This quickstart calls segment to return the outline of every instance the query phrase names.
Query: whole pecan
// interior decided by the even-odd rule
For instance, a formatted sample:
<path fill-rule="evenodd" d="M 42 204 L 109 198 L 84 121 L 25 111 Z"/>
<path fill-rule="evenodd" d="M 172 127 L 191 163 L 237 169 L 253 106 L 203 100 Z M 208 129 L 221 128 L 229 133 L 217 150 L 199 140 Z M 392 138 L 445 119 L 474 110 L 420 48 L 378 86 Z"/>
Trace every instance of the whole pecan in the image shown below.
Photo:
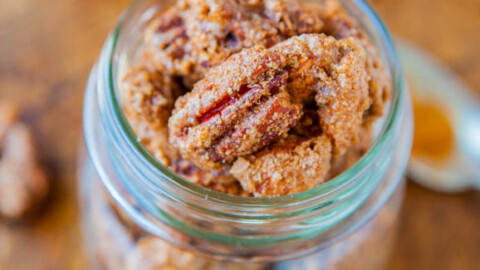
<path fill-rule="evenodd" d="M 44 169 L 38 162 L 32 135 L 28 127 L 18 119 L 19 115 L 16 106 L 5 104 L 0 104 L 0 215 L 9 219 L 18 219 L 24 217 L 37 207 L 46 196 L 49 189 L 49 183 Z"/>
<path fill-rule="evenodd" d="M 242 190 L 237 180 L 227 172 L 206 170 L 198 167 L 190 161 L 182 158 L 175 147 L 172 146 L 168 141 L 167 121 L 173 107 L 174 102 L 183 89 L 171 78 L 157 72 L 153 72 L 142 66 L 132 67 L 125 77 L 121 88 L 120 95 L 123 99 L 123 108 L 132 128 L 140 142 L 162 163 L 174 172 L 192 182 L 211 189 L 235 195 L 251 196 Z"/>

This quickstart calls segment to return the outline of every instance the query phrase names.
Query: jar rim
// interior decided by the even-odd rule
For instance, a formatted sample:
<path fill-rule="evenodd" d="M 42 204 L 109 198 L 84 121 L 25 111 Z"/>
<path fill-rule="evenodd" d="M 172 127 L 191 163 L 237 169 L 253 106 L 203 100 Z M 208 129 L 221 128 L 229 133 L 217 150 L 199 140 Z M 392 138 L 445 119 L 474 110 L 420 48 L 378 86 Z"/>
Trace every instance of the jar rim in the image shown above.
<path fill-rule="evenodd" d="M 115 116 L 115 120 L 127 139 L 127 142 L 139 155 L 145 161 L 167 181 L 181 190 L 199 198 L 206 198 L 210 201 L 222 204 L 255 207 L 268 207 L 274 205 L 282 206 L 317 200 L 336 192 L 344 186 L 348 186 L 354 181 L 359 181 L 354 176 L 367 169 L 369 164 L 378 157 L 384 144 L 392 134 L 392 128 L 399 117 L 400 108 L 404 98 L 404 84 L 402 68 L 395 49 L 393 41 L 387 29 L 373 9 L 363 0 L 351 0 L 374 25 L 375 29 L 378 33 L 384 46 L 387 61 L 383 60 L 386 67 L 391 73 L 392 91 L 389 110 L 385 116 L 385 120 L 378 135 L 370 148 L 355 164 L 342 173 L 314 188 L 301 192 L 289 195 L 276 197 L 241 197 L 209 189 L 193 183 L 174 173 L 151 154 L 137 138 L 123 110 L 118 94 L 117 79 L 114 74 L 115 56 L 119 39 L 122 32 L 122 26 L 129 10 L 134 10 L 136 6 L 145 0 L 135 0 L 127 9 L 118 21 L 113 31 L 111 44 L 107 49 L 106 59 L 107 65 L 108 86 L 107 97 Z"/>

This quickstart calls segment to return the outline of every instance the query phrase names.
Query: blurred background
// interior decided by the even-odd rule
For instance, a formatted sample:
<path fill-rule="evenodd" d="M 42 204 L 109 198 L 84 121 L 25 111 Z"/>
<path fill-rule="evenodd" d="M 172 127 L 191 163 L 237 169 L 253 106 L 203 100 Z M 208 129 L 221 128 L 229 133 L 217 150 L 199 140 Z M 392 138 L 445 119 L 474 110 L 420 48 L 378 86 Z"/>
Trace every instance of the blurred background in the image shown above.
<path fill-rule="evenodd" d="M 46 165 L 52 185 L 50 194 L 44 207 L 32 218 L 18 222 L 0 221 L 0 269 L 84 269 L 88 267 L 82 251 L 77 198 L 76 167 L 80 140 L 82 136 L 82 107 L 84 90 L 89 72 L 109 31 L 114 25 L 117 18 L 129 0 L 0 0 L 0 101 L 12 101 L 21 107 L 24 120 L 32 130 L 39 149 L 40 157 Z M 478 269 L 480 252 L 480 191 L 470 191 L 448 194 L 432 191 L 409 181 L 401 218 L 399 237 L 390 259 L 388 269 Z M 429 52 L 457 74 L 480 95 L 480 0 L 369 0 L 372 5 L 384 19 L 394 36 L 408 41 Z"/>

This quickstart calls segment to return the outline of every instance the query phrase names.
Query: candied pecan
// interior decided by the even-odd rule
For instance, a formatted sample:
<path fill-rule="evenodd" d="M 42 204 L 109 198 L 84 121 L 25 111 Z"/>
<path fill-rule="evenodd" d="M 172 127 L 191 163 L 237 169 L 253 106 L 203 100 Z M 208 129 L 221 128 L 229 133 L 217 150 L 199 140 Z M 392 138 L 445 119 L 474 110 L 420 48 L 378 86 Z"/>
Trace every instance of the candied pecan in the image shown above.
<path fill-rule="evenodd" d="M 135 67 L 130 70 L 129 74 L 125 77 L 123 87 L 120 94 L 123 98 L 123 104 L 124 110 L 132 128 L 143 145 L 162 163 L 176 173 L 182 176 L 193 183 L 219 191 L 228 193 L 233 195 L 250 196 L 242 190 L 237 180 L 228 173 L 212 171 L 201 169 L 196 166 L 190 161 L 182 159 L 177 149 L 170 144 L 168 139 L 167 120 L 171 113 L 174 101 L 180 90 L 174 81 L 168 81 L 166 76 L 161 76 L 157 73 L 148 71 L 145 67 Z"/>
<path fill-rule="evenodd" d="M 269 47 L 289 37 L 300 34 L 319 31 L 323 24 L 318 18 L 302 7 L 300 1 L 273 0 L 253 1 L 234 1 L 216 0 L 212 1 L 198 0 L 186 0 L 185 20 L 188 34 L 192 41 L 192 50 L 202 58 L 208 59 L 213 66 L 219 64 L 230 55 L 244 48 L 248 48 L 257 45 L 262 45 Z"/>
<path fill-rule="evenodd" d="M 232 162 L 237 156 L 246 155 L 254 152 L 288 131 L 301 116 L 301 105 L 292 103 L 286 89 L 286 73 L 279 66 L 279 58 L 274 55 L 262 46 L 257 46 L 234 55 L 222 64 L 212 69 L 203 80 L 196 84 L 192 92 L 188 93 L 177 101 L 175 109 L 169 121 L 170 142 L 177 147 L 184 158 L 189 159 L 201 167 L 215 169 L 221 168 L 226 164 Z"/>
<path fill-rule="evenodd" d="M 295 99 L 305 100 L 312 92 L 316 93 L 315 98 L 317 103 L 320 122 L 323 133 L 333 140 L 334 156 L 343 154 L 353 138 L 358 134 L 364 112 L 369 107 L 368 92 L 368 76 L 365 69 L 366 54 L 358 40 L 353 38 L 339 40 L 323 35 L 309 34 L 291 38 L 271 48 L 272 52 L 282 56 L 288 65 L 289 75 L 288 90 Z"/>
<path fill-rule="evenodd" d="M 263 10 L 264 16 L 270 20 L 271 25 L 277 28 L 283 39 L 302 34 L 311 33 L 316 33 L 320 32 L 323 26 L 323 23 L 317 15 L 304 6 L 303 1 L 293 0 L 295 1 L 287 0 L 264 0 L 259 2 L 261 6 L 263 4 L 264 12 Z"/>
<path fill-rule="evenodd" d="M 162 126 L 152 127 L 152 124 L 137 119 L 130 121 L 131 125 L 138 138 L 147 149 L 151 153 L 163 164 L 174 172 L 193 183 L 218 191 L 227 193 L 232 195 L 247 196 L 251 195 L 242 190 L 237 180 L 227 172 L 220 172 L 202 169 L 198 167 L 189 160 L 182 159 L 177 149 L 170 144 L 168 140 L 168 131 L 165 124 Z"/>
<path fill-rule="evenodd" d="M 334 148 L 333 155 L 340 155 L 344 153 L 350 144 L 351 140 L 355 138 L 359 133 L 364 112 L 369 108 L 368 89 L 368 75 L 364 67 L 365 59 L 365 55 L 363 49 L 357 45 L 350 38 L 340 40 L 340 51 L 343 55 L 341 59 L 337 65 L 333 65 L 329 72 L 333 80 L 331 83 L 325 85 L 322 91 L 317 92 L 316 99 L 319 109 L 320 121 L 324 134 L 333 138 Z"/>
<path fill-rule="evenodd" d="M 390 96 L 390 88 L 389 77 L 384 67 L 380 56 L 377 49 L 372 43 L 356 21 L 352 19 L 340 5 L 337 0 L 325 0 L 323 5 L 311 5 L 312 12 L 316 12 L 325 24 L 322 30 L 325 34 L 333 36 L 338 39 L 353 37 L 357 38 L 361 43 L 367 53 L 366 69 L 369 76 L 369 95 L 371 107 L 366 112 L 364 118 L 365 122 L 371 122 L 383 115 L 385 105 Z"/>
<path fill-rule="evenodd" d="M 18 120 L 18 114 L 15 107 L 8 105 L 0 105 L 0 215 L 10 219 L 17 219 L 23 217 L 37 207 L 40 202 L 44 199 L 48 191 L 49 185 L 44 169 L 38 163 L 32 135 L 27 126 Z"/>
<path fill-rule="evenodd" d="M 323 136 L 307 139 L 294 136 L 290 136 L 286 139 L 282 139 L 256 153 L 246 157 L 241 157 L 235 161 L 230 171 L 240 182 L 245 191 L 252 193 L 258 197 L 287 195 L 307 190 L 318 185 L 324 181 L 330 167 L 331 149 L 331 145 L 330 141 L 327 137 Z"/>
<path fill-rule="evenodd" d="M 125 76 L 120 94 L 122 99 L 124 110 L 128 116 L 138 118 L 154 125 L 161 125 L 167 122 L 172 110 L 174 101 L 179 95 L 183 94 L 185 90 L 180 87 L 173 77 L 163 75 L 158 72 L 150 71 L 145 66 L 138 66 L 131 69 Z"/>
<path fill-rule="evenodd" d="M 190 40 L 186 34 L 185 21 L 179 9 L 174 6 L 168 10 L 159 18 L 152 21 L 145 34 L 145 41 L 147 48 L 143 53 L 144 64 L 149 66 L 149 70 L 154 70 L 166 77 L 178 77 L 177 81 L 183 85 L 187 85 L 189 89 L 192 83 L 184 75 L 191 75 L 195 77 L 199 76 L 191 74 L 197 72 L 192 69 L 194 65 L 192 56 Z M 193 82 L 199 79 L 195 78 Z"/>

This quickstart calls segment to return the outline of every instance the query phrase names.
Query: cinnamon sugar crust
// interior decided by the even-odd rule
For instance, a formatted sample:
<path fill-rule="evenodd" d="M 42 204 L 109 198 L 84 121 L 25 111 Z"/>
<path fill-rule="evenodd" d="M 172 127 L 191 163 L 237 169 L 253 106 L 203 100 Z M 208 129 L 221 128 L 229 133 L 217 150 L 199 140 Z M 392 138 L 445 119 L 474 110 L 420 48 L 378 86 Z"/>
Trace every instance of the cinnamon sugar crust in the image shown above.
<path fill-rule="evenodd" d="M 310 8 L 314 9 L 324 23 L 323 32 L 336 38 L 341 39 L 349 37 L 354 37 L 361 41 L 362 45 L 367 53 L 366 69 L 369 76 L 369 96 L 371 105 L 364 115 L 364 121 L 370 123 L 382 116 L 384 112 L 384 108 L 387 102 L 390 98 L 390 79 L 386 71 L 379 53 L 377 49 L 372 43 L 369 38 L 354 19 L 348 16 L 346 12 L 336 0 L 324 0 L 323 5 L 311 5 Z"/>
<path fill-rule="evenodd" d="M 240 158 L 235 161 L 230 171 L 240 182 L 244 190 L 253 194 L 258 197 L 275 196 L 279 196 L 291 194 L 307 190 L 316 186 L 325 181 L 325 177 L 330 167 L 331 149 L 331 145 L 330 141 L 326 136 L 322 136 L 309 139 L 293 136 L 281 140 L 268 146 L 262 150 L 250 156 Z"/>
<path fill-rule="evenodd" d="M 201 169 L 190 161 L 182 158 L 177 149 L 168 142 L 168 135 L 167 122 L 173 108 L 173 103 L 178 96 L 182 89 L 181 89 L 171 81 L 165 79 L 157 74 L 150 72 L 146 67 L 136 67 L 131 69 L 125 77 L 122 89 L 124 109 L 131 126 L 142 144 L 146 147 L 148 151 L 162 163 L 174 172 L 192 182 L 211 189 L 235 195 L 244 196 L 251 196 L 241 188 L 237 180 L 227 172 L 215 171 Z"/>

